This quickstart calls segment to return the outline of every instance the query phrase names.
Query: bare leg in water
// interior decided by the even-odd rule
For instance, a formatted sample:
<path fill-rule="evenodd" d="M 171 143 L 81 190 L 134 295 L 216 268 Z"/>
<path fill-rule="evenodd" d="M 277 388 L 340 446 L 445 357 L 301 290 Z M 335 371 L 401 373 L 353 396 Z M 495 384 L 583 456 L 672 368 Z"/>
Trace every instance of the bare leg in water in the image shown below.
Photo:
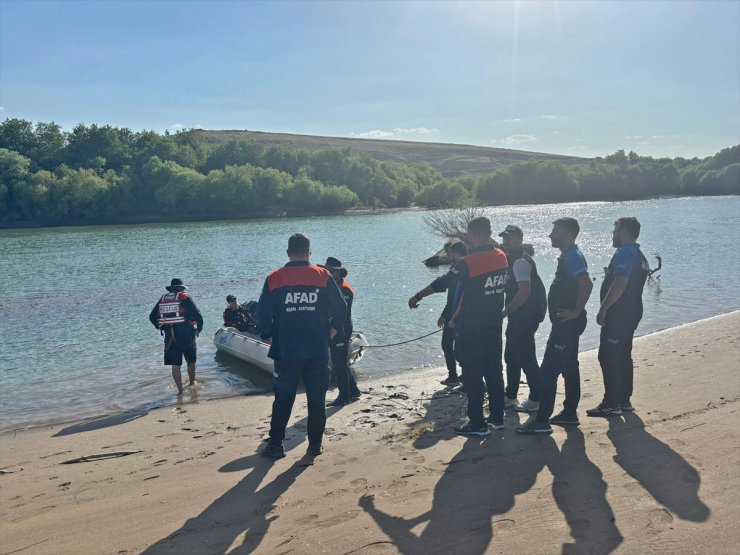
<path fill-rule="evenodd" d="M 172 365 L 172 376 L 178 389 L 178 395 L 183 393 L 182 381 L 181 370 L 181 365 Z M 191 382 L 191 384 L 194 378 L 194 364 L 192 364 L 193 368 Z M 190 369 L 191 365 L 189 362 L 188 367 L 188 372 L 190 377 Z"/>
<path fill-rule="evenodd" d="M 189 380 L 189 385 L 191 386 L 195 385 L 195 377 L 196 363 L 194 362 L 192 363 L 188 363 L 187 365 L 187 369 Z"/>

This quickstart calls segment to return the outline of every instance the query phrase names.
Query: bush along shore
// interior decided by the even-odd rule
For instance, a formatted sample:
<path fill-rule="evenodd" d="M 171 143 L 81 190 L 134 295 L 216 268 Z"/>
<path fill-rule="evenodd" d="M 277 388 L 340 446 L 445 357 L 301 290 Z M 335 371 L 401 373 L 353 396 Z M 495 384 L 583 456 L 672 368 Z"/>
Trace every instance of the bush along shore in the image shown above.
<path fill-rule="evenodd" d="M 580 164 L 539 159 L 509 164 L 490 174 L 448 179 L 432 167 L 377 160 L 367 155 L 353 153 L 350 148 L 309 151 L 281 145 L 266 146 L 255 141 L 207 142 L 198 130 L 159 134 L 151 131 L 138 132 L 106 125 L 78 125 L 69 133 L 56 124 L 9 118 L 0 123 L 0 227 L 172 221 L 334 214 L 353 209 L 404 208 L 415 205 L 426 208 L 606 200 L 625 200 L 674 195 L 715 195 L 740 194 L 740 144 L 703 159 L 655 158 L 619 151 L 603 158 L 586 159 Z"/>

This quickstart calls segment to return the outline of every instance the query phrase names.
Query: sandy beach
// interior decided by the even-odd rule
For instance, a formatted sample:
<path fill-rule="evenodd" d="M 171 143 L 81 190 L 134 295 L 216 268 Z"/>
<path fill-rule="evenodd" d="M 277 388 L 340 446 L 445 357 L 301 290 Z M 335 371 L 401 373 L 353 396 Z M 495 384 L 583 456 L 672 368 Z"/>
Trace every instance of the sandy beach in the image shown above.
<path fill-rule="evenodd" d="M 740 548 L 740 428 L 740 311 L 638 338 L 634 344 L 636 412 L 608 420 L 587 418 L 584 411 L 600 401 L 602 382 L 595 351 L 580 354 L 583 390 L 580 428 L 556 428 L 551 437 L 518 436 L 513 429 L 526 415 L 508 412 L 506 429 L 475 440 L 454 435 L 452 428 L 464 417 L 464 398 L 438 385 L 445 371 L 433 369 L 363 381 L 364 398 L 350 406 L 329 410 L 324 454 L 314 460 L 305 457 L 305 396 L 298 397 L 286 440 L 287 457 L 274 463 L 255 454 L 268 429 L 271 396 L 252 396 L 193 403 L 186 392 L 182 405 L 0 436 L 0 553 L 5 554 L 205 554 L 228 553 L 310 554 L 655 553 L 737 553 Z M 170 379 L 164 367 L 161 380 Z"/>

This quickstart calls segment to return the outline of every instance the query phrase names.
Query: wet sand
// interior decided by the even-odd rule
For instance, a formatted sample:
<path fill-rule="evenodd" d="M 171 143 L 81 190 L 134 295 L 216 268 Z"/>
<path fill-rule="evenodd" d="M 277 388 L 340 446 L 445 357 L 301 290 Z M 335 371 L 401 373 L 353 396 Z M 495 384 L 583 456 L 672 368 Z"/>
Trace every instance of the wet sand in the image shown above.
<path fill-rule="evenodd" d="M 553 436 L 518 436 L 513 429 L 526 416 L 508 412 L 505 429 L 484 438 L 466 439 L 451 432 L 464 415 L 464 398 L 438 385 L 446 371 L 435 368 L 362 382 L 363 398 L 350 406 L 329 410 L 324 454 L 314 460 L 305 457 L 305 397 L 299 395 L 288 432 L 287 457 L 274 463 L 255 454 L 268 429 L 271 397 L 253 396 L 187 404 L 159 409 L 0 436 L 0 553 L 82 554 L 338 553 L 342 554 L 619 553 L 737 553 L 740 540 L 740 460 L 740 311 L 639 338 L 635 343 L 635 413 L 608 420 L 586 418 L 585 411 L 601 399 L 602 383 L 595 352 L 581 353 L 583 391 L 580 428 L 556 428 Z M 83 462 L 62 463 L 88 456 Z"/>

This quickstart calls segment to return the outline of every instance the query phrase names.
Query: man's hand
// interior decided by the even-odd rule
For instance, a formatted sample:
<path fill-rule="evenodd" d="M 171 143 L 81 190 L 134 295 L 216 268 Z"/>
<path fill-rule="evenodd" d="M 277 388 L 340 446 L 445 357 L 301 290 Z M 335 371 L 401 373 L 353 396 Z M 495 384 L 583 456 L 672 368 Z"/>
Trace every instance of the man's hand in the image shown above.
<path fill-rule="evenodd" d="M 571 310 L 567 310 L 563 309 L 556 313 L 557 317 L 562 321 L 567 321 L 574 320 L 580 316 L 581 311 Z"/>
<path fill-rule="evenodd" d="M 446 322 L 446 318 L 444 317 L 439 317 L 438 322 L 437 320 L 437 325 L 439 328 L 443 328 L 445 326 Z"/>
<path fill-rule="evenodd" d="M 330 340 L 333 340 L 337 334 L 337 330 L 335 328 L 331 327 L 329 331 L 329 336 Z"/>
<path fill-rule="evenodd" d="M 196 330 L 196 338 L 199 337 L 201 330 Z"/>
<path fill-rule="evenodd" d="M 598 311 L 596 318 L 596 321 L 599 326 L 603 326 L 604 324 L 606 313 L 606 309 L 605 311 L 603 308 Z"/>
<path fill-rule="evenodd" d="M 408 304 L 409 308 L 412 309 L 418 308 L 419 304 L 418 305 L 419 301 L 416 295 L 414 295 L 409 299 Z"/>

